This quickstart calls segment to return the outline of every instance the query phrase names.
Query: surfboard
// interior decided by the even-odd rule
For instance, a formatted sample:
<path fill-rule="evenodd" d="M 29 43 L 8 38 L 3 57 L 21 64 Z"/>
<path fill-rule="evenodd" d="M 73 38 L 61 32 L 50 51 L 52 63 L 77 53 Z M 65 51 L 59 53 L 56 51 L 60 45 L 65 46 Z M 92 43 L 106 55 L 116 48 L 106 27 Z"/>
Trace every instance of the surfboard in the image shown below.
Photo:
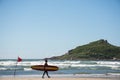
<path fill-rule="evenodd" d="M 47 71 L 57 71 L 59 68 L 56 66 L 49 65 L 45 67 L 43 66 L 45 65 L 34 65 L 30 67 L 34 70 Z"/>

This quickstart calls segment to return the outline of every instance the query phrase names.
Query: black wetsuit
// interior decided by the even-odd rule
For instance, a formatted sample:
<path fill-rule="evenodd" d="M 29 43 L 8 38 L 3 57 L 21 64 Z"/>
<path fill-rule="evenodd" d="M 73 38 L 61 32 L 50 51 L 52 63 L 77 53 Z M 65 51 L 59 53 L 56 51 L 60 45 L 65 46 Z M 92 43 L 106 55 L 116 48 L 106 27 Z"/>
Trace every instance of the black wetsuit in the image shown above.
<path fill-rule="evenodd" d="M 46 68 L 48 66 L 47 62 L 45 62 L 44 67 L 44 72 L 42 77 L 43 79 L 46 72 L 47 77 L 50 78 L 50 75 L 49 77 L 48 72 L 49 71 L 45 70 L 45 66 Z"/>

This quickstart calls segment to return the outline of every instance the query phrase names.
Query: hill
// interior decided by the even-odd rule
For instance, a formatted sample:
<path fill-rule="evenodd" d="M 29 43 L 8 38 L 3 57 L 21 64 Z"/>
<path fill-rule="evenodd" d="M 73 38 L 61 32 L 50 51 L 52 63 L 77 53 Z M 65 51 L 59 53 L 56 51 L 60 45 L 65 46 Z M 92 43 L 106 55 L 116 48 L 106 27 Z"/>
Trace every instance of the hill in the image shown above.
<path fill-rule="evenodd" d="M 60 56 L 56 56 L 49 59 L 53 59 L 66 60 L 120 60 L 120 47 L 112 45 L 113 44 L 108 43 L 108 41 L 103 39 L 97 41 L 91 42 L 90 43 L 85 45 L 79 46 L 74 49 L 69 50 L 66 54 Z"/>

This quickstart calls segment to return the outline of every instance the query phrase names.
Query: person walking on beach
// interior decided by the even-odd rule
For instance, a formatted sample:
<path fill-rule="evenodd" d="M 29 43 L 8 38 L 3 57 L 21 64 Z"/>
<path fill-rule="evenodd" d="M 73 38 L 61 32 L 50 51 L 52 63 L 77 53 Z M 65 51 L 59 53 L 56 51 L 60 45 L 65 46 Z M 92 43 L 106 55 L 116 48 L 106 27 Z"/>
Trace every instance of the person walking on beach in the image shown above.
<path fill-rule="evenodd" d="M 44 72 L 42 76 L 43 79 L 45 74 L 46 74 L 49 79 L 50 77 L 50 75 L 49 77 L 48 72 L 49 71 L 45 70 L 45 66 L 46 68 L 48 66 L 47 61 L 48 63 L 47 59 L 46 57 L 44 67 Z"/>

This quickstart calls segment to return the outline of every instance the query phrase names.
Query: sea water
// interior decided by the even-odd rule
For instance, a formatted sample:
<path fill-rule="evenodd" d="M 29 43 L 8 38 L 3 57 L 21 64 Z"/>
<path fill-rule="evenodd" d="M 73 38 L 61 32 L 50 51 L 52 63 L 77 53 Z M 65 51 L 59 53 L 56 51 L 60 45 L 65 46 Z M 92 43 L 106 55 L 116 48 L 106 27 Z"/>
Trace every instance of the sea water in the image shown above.
<path fill-rule="evenodd" d="M 70 75 L 74 74 L 72 75 L 79 74 L 90 74 L 88 75 L 97 74 L 101 74 L 99 75 L 106 74 L 119 74 L 120 76 L 120 61 L 91 61 L 83 60 L 85 61 L 79 60 L 75 61 L 65 60 L 48 60 L 48 64 L 50 65 L 54 65 L 59 67 L 59 70 L 57 71 L 49 71 L 49 74 L 54 74 L 52 75 L 56 74 L 54 75 L 58 74 L 63 75 L 65 74 Z M 42 65 L 44 64 L 44 60 L 36 59 L 23 59 L 22 62 L 18 62 L 17 65 L 17 67 L 15 67 L 16 65 L 16 60 L 14 59 L 0 59 L 0 77 L 3 76 L 13 76 L 14 74 L 15 68 L 16 70 L 16 75 L 22 75 L 26 76 L 28 75 L 33 76 L 38 75 L 42 75 L 43 71 L 32 70 L 31 67 L 33 65 Z"/>

